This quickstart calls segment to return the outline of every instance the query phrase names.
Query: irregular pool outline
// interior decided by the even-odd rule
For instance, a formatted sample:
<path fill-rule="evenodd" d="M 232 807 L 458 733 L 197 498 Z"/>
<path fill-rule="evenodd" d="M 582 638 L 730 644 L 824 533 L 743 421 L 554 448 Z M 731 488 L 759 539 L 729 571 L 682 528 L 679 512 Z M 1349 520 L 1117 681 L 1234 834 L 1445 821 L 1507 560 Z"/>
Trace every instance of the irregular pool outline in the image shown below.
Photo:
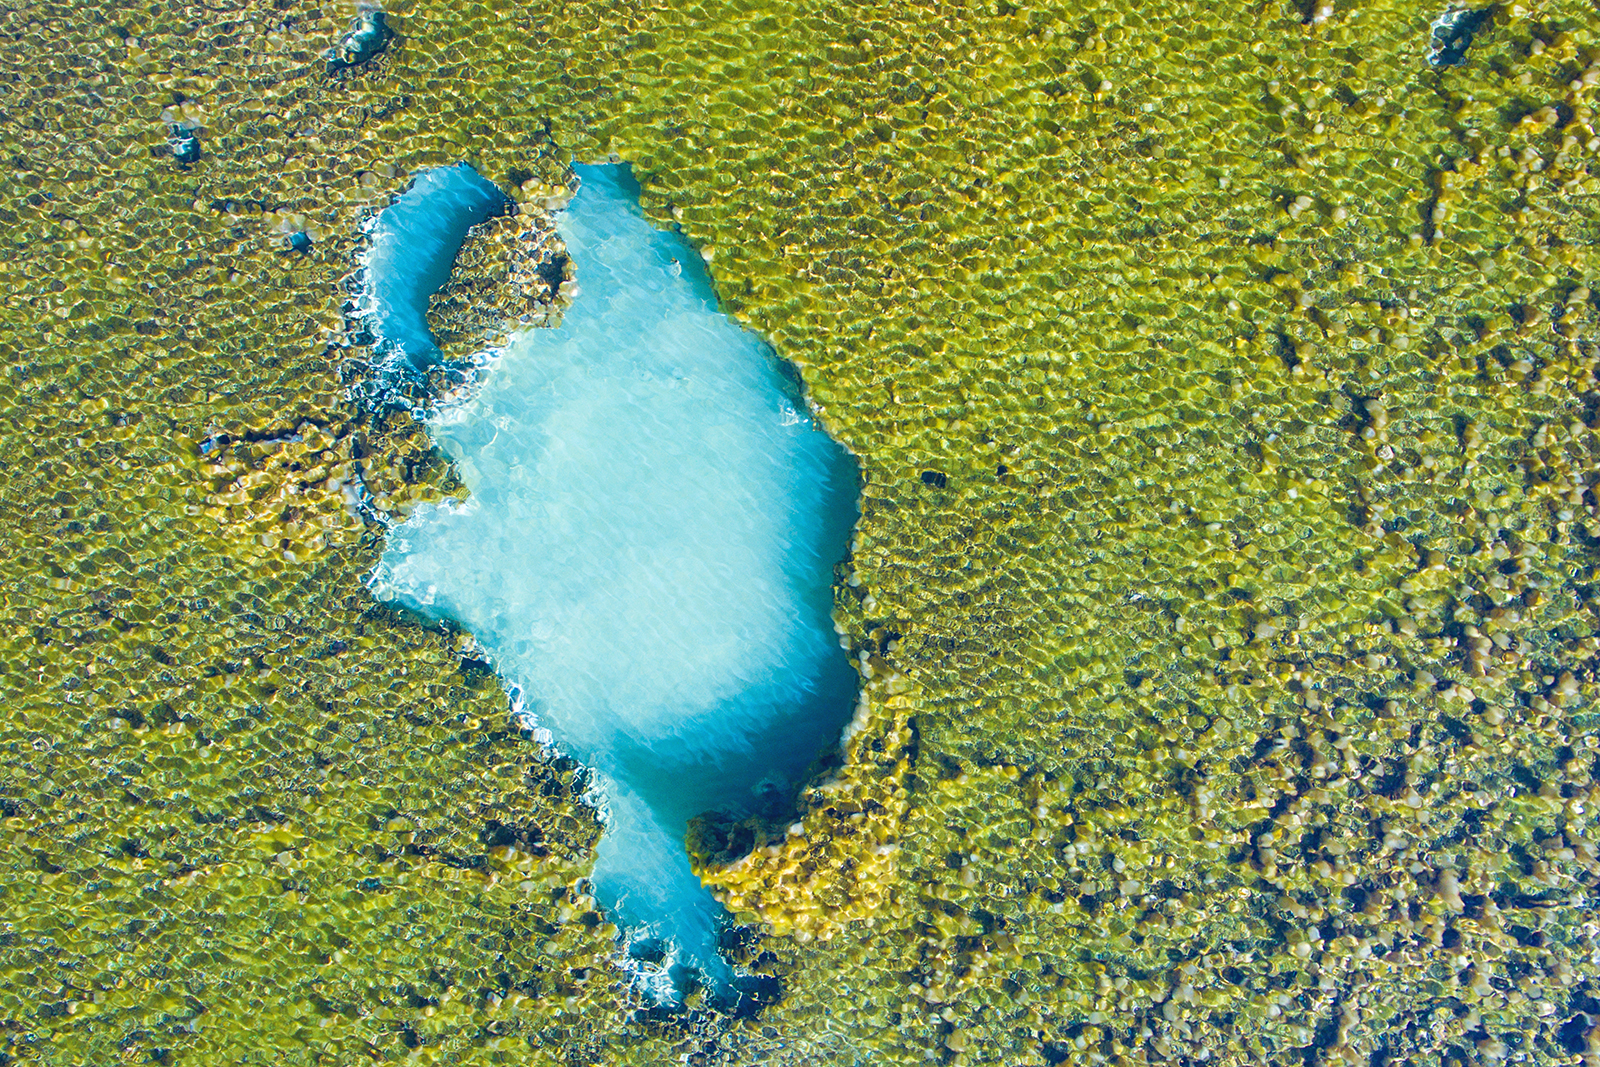
<path fill-rule="evenodd" d="M 860 471 L 851 454 L 812 423 L 788 373 L 770 348 L 721 313 L 700 256 L 681 237 L 647 223 L 626 166 L 578 167 L 583 186 L 557 221 L 583 289 L 558 330 L 531 330 L 510 341 L 462 399 L 435 407 L 429 429 L 473 492 L 466 503 L 423 507 L 389 533 L 385 556 L 370 580 L 375 594 L 469 629 L 498 666 L 519 723 L 589 767 L 603 796 L 600 806 L 607 829 L 596 852 L 595 889 L 635 944 L 659 937 L 671 945 L 662 966 L 634 966 L 659 999 L 669 999 L 693 970 L 723 994 L 733 991 L 734 975 L 715 949 L 723 912 L 690 871 L 682 840 L 690 816 L 744 802 L 745 811 L 759 808 L 762 780 L 776 775 L 788 797 L 847 726 L 857 703 L 857 682 L 831 622 L 834 570 L 846 556 L 857 517 Z M 531 432 L 503 409 L 486 442 L 473 421 L 510 397 L 496 392 L 530 370 L 539 350 L 571 347 L 566 332 L 589 329 L 589 318 L 647 313 L 652 299 L 669 300 L 672 311 L 657 332 L 691 348 L 696 340 L 734 343 L 727 362 L 685 372 L 647 356 L 606 367 L 639 372 L 641 381 L 623 388 L 612 379 L 590 382 L 647 422 L 652 411 L 636 402 L 643 393 L 660 398 L 709 389 L 695 410 L 720 415 L 714 401 L 742 405 L 736 417 L 690 430 L 740 440 L 741 419 L 769 420 L 751 430 L 746 467 L 816 498 L 818 516 L 793 520 L 812 557 L 797 566 L 810 577 L 791 577 L 790 542 L 773 542 L 774 555 L 746 565 L 747 576 L 772 563 L 806 600 L 801 651 L 765 652 L 756 641 L 751 660 L 771 667 L 771 677 L 744 680 L 703 708 L 654 695 L 687 717 L 657 719 L 567 691 L 559 679 L 532 680 L 541 662 L 507 638 L 509 623 L 486 606 L 506 585 L 480 600 L 439 588 L 451 580 L 448 569 L 428 577 L 419 536 L 449 540 L 448 523 L 495 523 L 496 508 L 507 505 L 479 463 L 499 463 L 499 434 Z M 411 374 L 439 358 L 425 319 L 428 297 L 443 285 L 467 230 L 500 210 L 496 189 L 465 165 L 422 172 L 392 207 L 369 222 L 374 244 L 364 263 L 368 285 L 360 302 L 386 373 Z M 639 262 L 627 261 L 632 289 L 595 285 L 627 239 L 640 241 Z M 587 397 L 571 381 L 550 380 L 541 385 L 569 389 L 571 408 L 545 410 L 546 417 L 580 416 Z M 626 725 L 579 727 L 577 710 L 586 699 Z M 702 672 L 729 672 L 728 634 L 712 628 L 723 649 L 703 657 Z M 759 506 L 720 516 L 734 525 L 749 519 L 751 538 L 766 536 Z M 751 625 L 792 634 L 759 606 L 746 612 Z M 682 459 L 710 479 L 717 469 L 689 449 Z M 701 730 L 715 719 L 712 742 L 684 732 L 685 722 Z M 754 411 L 751 389 L 770 391 L 766 412 Z M 547 436 L 545 462 L 564 446 L 559 434 Z M 424 226 L 433 197 L 442 205 L 437 226 Z M 542 690 L 565 692 L 563 707 L 551 707 Z M 587 238 L 568 231 L 595 212 Z M 671 642 L 661 647 L 692 660 L 692 649 Z M 777 453 L 795 468 L 767 470 Z M 414 269 L 410 279 L 387 276 L 407 263 Z M 668 449 L 681 445 L 668 432 L 657 444 Z M 570 368 L 580 379 L 590 366 L 575 362 Z M 713 493 L 700 501 L 713 511 L 719 504 Z M 611 685 L 624 689 L 632 680 L 618 675 Z M 651 585 L 634 575 L 632 590 Z"/>

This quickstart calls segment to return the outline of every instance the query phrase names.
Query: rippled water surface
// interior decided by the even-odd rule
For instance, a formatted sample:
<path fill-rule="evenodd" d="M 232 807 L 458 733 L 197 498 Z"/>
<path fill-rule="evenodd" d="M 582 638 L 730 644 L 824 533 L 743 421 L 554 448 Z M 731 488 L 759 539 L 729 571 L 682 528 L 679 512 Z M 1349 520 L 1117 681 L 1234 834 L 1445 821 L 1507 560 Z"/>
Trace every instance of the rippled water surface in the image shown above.
<path fill-rule="evenodd" d="M 808 419 L 791 378 L 762 342 L 721 314 L 698 255 L 680 238 L 649 225 L 625 167 L 581 167 L 582 189 L 558 222 L 576 268 L 577 295 L 560 328 L 528 331 L 514 339 L 473 398 L 432 418 L 431 431 L 472 491 L 465 505 L 424 506 L 392 534 L 374 583 L 379 594 L 468 628 L 491 654 L 504 679 L 521 690 L 526 714 L 598 773 L 610 819 L 594 875 L 601 896 L 636 929 L 677 943 L 678 961 L 721 974 L 714 948 L 717 907 L 689 869 L 682 841 L 689 819 L 711 808 L 779 814 L 799 776 L 837 736 L 852 708 L 854 680 L 830 620 L 831 584 L 855 517 L 855 461 Z M 439 193 L 444 210 L 454 211 L 460 199 L 448 186 Z M 434 172 L 464 183 L 471 171 Z"/>

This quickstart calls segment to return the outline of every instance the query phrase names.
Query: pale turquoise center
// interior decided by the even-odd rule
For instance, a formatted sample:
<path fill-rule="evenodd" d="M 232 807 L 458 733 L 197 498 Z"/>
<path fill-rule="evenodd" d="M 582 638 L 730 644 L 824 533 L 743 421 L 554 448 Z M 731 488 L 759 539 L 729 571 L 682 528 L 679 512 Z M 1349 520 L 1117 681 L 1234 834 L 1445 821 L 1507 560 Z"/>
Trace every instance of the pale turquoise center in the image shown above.
<path fill-rule="evenodd" d="M 373 584 L 379 595 L 462 625 L 476 637 L 557 744 L 600 773 L 611 822 L 600 847 L 595 882 L 603 900 L 628 923 L 674 941 L 680 960 L 718 977 L 726 972 L 713 951 L 718 908 L 690 871 L 682 843 L 688 819 L 711 808 L 751 809 L 764 791 L 789 788 L 837 737 L 852 708 L 856 683 L 830 621 L 833 575 L 855 521 L 856 467 L 852 458 L 808 418 L 769 348 L 720 313 L 699 257 L 680 237 L 649 225 L 625 167 L 580 167 L 582 189 L 558 221 L 575 266 L 577 294 L 560 327 L 520 333 L 492 366 L 475 398 L 433 417 L 429 428 L 471 490 L 465 506 L 424 506 L 392 533 Z"/>

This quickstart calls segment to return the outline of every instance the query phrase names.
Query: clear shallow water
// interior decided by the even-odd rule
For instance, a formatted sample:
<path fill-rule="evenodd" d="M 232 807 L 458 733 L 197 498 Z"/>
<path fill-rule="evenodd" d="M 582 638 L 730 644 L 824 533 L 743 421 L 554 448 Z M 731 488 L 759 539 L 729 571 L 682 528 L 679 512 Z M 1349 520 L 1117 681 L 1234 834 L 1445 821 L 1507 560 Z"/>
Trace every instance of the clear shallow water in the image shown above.
<path fill-rule="evenodd" d="M 636 933 L 671 940 L 678 960 L 722 984 L 729 973 L 714 951 L 719 908 L 691 872 L 682 842 L 689 819 L 710 809 L 752 810 L 792 787 L 849 720 L 856 679 L 837 640 L 830 617 L 833 565 L 843 557 L 856 514 L 857 469 L 853 459 L 807 419 L 781 366 L 762 342 L 720 314 L 699 256 L 682 239 L 648 224 L 625 166 L 578 167 L 583 187 L 557 223 L 573 261 L 578 289 L 560 327 L 518 334 L 491 368 L 475 397 L 433 416 L 429 428 L 472 492 L 465 505 L 425 506 L 392 532 L 372 585 L 377 595 L 468 628 L 560 746 L 598 772 L 610 818 L 593 877 L 600 897 Z M 446 167 L 420 178 L 414 190 L 441 186 L 442 216 L 455 210 L 454 182 L 482 182 L 472 171 Z M 385 269 L 404 270 L 410 259 L 396 254 Z M 414 214 L 405 230 L 426 229 Z"/>

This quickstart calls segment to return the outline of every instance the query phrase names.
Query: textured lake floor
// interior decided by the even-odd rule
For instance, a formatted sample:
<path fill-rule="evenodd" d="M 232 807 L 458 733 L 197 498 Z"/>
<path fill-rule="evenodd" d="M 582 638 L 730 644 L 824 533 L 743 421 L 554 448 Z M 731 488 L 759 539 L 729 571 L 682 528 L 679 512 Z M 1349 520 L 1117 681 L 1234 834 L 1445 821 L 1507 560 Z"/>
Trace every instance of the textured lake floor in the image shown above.
<path fill-rule="evenodd" d="M 0 1043 L 19 1062 L 1036 1063 L 1572 1062 L 1587 1053 L 1600 1006 L 1590 900 L 1596 880 L 1595 613 L 1595 96 L 1600 33 L 1591 5 L 1559 2 L 1498 7 L 1453 66 L 1430 65 L 1436 8 L 1411 5 L 844 7 L 507 8 L 417 1 L 392 8 L 383 52 L 329 63 L 356 9 L 15 4 L 0 12 L 1 231 L 7 244 L 0 496 L 6 681 Z M 347 397 L 368 375 L 344 308 L 367 218 L 421 168 L 465 160 L 536 212 L 565 196 L 568 159 L 632 161 L 648 213 L 704 252 L 722 305 L 798 365 L 825 426 L 862 461 L 862 520 L 834 599 L 867 698 L 838 774 L 803 795 L 802 834 L 760 840 L 742 861 L 702 841 L 700 874 L 746 926 L 729 950 L 783 993 L 757 1015 L 651 1011 L 614 962 L 616 929 L 587 890 L 597 832 L 582 773 L 508 726 L 503 693 L 465 638 L 376 604 L 364 589 L 388 521 L 464 488 L 411 414 L 372 415 Z"/>

